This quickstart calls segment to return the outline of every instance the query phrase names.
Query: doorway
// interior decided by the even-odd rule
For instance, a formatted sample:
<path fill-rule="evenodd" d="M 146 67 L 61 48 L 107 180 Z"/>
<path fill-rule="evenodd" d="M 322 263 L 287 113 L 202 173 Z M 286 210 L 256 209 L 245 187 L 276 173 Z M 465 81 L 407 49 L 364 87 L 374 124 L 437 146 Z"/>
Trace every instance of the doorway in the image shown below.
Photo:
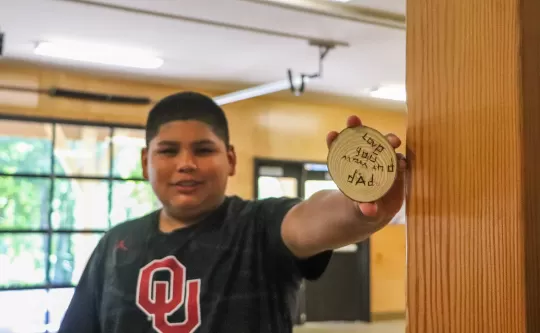
<path fill-rule="evenodd" d="M 371 321 L 370 298 L 370 262 L 369 239 L 363 242 L 335 250 L 331 261 L 322 277 L 317 282 L 303 281 L 297 299 L 297 308 L 293 316 L 296 325 L 307 322 L 336 321 Z M 255 159 L 255 179 L 254 198 L 261 199 L 272 197 L 298 197 L 306 199 L 318 191 L 329 189 L 334 190 L 338 189 L 329 174 L 326 164 L 320 163 L 289 161 L 265 159 Z"/>

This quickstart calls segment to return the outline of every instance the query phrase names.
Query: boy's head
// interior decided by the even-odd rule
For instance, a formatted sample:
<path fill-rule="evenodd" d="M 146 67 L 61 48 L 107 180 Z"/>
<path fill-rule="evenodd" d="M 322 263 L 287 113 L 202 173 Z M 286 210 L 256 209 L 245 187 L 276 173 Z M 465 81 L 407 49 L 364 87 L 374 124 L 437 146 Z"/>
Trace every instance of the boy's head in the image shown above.
<path fill-rule="evenodd" d="M 146 146 L 142 151 L 143 175 L 150 183 L 157 197 L 162 203 L 168 214 L 183 221 L 195 220 L 218 205 L 222 200 L 225 193 L 228 177 L 234 175 L 236 160 L 234 149 L 230 144 L 227 119 L 222 109 L 209 97 L 193 92 L 182 92 L 165 97 L 154 106 L 148 116 L 146 126 Z"/>
<path fill-rule="evenodd" d="M 229 136 L 228 123 L 224 111 L 211 98 L 201 94 L 193 92 L 182 92 L 165 97 L 152 108 L 148 116 L 146 126 L 146 143 L 148 147 L 150 142 L 158 133 L 161 125 L 165 124 L 171 121 L 182 120 L 194 120 L 202 122 L 210 126 L 215 134 L 224 142 L 227 147 L 229 146 Z"/>

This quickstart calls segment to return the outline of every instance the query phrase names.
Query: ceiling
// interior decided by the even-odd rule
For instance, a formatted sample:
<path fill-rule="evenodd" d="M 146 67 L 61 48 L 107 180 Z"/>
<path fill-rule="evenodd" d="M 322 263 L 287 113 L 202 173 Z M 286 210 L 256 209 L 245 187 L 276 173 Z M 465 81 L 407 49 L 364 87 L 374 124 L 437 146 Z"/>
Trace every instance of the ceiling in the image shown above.
<path fill-rule="evenodd" d="M 405 32 L 403 27 L 386 27 L 384 23 L 389 16 L 392 22 L 404 20 L 405 0 L 352 0 L 345 4 L 319 0 L 92 0 L 1 0 L 0 29 L 5 33 L 4 56 L 9 59 L 16 59 L 150 79 L 181 81 L 196 80 L 230 84 L 255 85 L 286 79 L 286 71 L 290 68 L 296 73 L 312 73 L 318 70 L 318 49 L 308 44 L 308 39 L 330 40 L 349 45 L 335 47 L 325 56 L 323 77 L 308 83 L 306 90 L 312 92 L 361 98 L 367 89 L 389 83 L 403 84 L 405 80 Z M 150 51 L 165 60 L 164 65 L 158 69 L 129 69 L 49 59 L 32 54 L 37 41 L 71 40 L 140 48 Z M 371 20 L 371 14 L 379 17 Z"/>

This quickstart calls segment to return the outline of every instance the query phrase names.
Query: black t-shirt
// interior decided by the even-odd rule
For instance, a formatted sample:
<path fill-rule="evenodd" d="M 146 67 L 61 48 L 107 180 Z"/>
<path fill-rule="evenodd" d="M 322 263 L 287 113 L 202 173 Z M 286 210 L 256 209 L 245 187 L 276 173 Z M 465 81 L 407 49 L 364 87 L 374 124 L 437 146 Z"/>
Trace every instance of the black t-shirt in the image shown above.
<path fill-rule="evenodd" d="M 250 201 L 234 196 L 226 199 L 216 211 L 200 223 L 165 234 L 158 230 L 159 211 L 114 227 L 102 238 L 88 262 L 58 333 L 292 333 L 292 312 L 295 306 L 296 293 L 302 279 L 315 280 L 323 273 L 331 257 L 331 250 L 305 260 L 297 260 L 283 242 L 280 231 L 283 219 L 290 208 L 299 203 L 300 199 L 278 198 Z"/>

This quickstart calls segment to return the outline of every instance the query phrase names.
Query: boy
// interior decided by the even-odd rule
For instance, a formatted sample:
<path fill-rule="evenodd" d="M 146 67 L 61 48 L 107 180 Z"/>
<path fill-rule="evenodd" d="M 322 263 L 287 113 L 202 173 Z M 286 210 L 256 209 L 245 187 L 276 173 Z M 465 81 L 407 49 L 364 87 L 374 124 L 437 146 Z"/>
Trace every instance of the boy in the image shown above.
<path fill-rule="evenodd" d="M 224 112 L 209 97 L 187 91 L 166 97 L 150 111 L 146 126 L 146 147 L 142 151 L 143 174 L 152 187 L 163 208 L 148 215 L 112 228 L 101 240 L 88 262 L 60 328 L 59 333 L 292 333 L 291 311 L 301 278 L 313 280 L 320 277 L 329 262 L 333 249 L 365 239 L 388 223 L 400 208 L 404 197 L 402 174 L 405 161 L 401 161 L 401 171 L 392 190 L 377 203 L 355 203 L 337 191 L 321 191 L 301 203 L 300 199 L 276 198 L 254 201 L 225 196 L 228 177 L 235 174 L 236 154 L 229 142 L 228 124 Z M 362 126 L 358 117 L 349 117 L 347 126 Z M 389 134 L 388 139 L 396 149 L 400 143 L 398 137 Z M 328 146 L 336 137 L 337 131 L 327 135 Z"/>

